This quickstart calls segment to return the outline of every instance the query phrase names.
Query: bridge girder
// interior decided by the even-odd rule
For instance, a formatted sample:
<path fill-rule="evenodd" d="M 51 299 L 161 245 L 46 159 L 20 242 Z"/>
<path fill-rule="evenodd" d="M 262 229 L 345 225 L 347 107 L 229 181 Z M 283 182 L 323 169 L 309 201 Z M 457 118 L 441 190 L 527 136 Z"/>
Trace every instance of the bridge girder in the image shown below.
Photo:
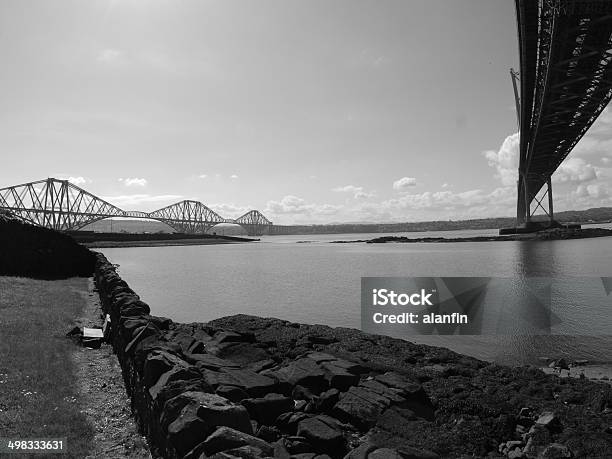
<path fill-rule="evenodd" d="M 78 229 L 88 224 L 104 218 L 123 216 L 123 211 L 117 207 L 99 198 L 66 180 L 47 179 L 0 189 L 0 209 L 8 212 L 18 218 L 36 225 L 58 230 Z"/>
<path fill-rule="evenodd" d="M 235 220 L 224 218 L 199 201 L 184 200 L 152 212 L 125 211 L 90 193 L 67 180 L 49 179 L 36 181 L 0 189 L 0 210 L 30 223 L 57 230 L 78 230 L 93 222 L 112 217 L 153 219 L 163 222 L 179 232 L 193 234 L 204 233 L 213 226 L 220 223 L 239 223 L 250 233 L 257 230 L 263 225 L 272 225 L 270 221 L 257 211 L 252 211 Z"/>
<path fill-rule="evenodd" d="M 260 236 L 266 233 L 270 233 L 270 227 L 274 224 L 257 210 L 252 210 L 234 220 L 234 222 L 244 227 L 247 231 L 248 235 L 253 236 Z"/>
<path fill-rule="evenodd" d="M 605 0 L 515 0 L 518 26 L 521 83 L 520 98 L 520 150 L 517 213 L 517 220 L 519 224 L 529 221 L 531 203 L 545 184 L 593 123 L 612 98 L 612 2 Z"/>

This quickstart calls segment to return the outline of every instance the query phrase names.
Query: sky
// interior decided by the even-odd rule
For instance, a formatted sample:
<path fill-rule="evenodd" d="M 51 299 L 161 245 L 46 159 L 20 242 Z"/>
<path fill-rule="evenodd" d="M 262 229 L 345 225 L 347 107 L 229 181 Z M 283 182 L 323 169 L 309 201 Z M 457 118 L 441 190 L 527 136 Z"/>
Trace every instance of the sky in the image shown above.
<path fill-rule="evenodd" d="M 233 218 L 256 208 L 276 223 L 393 222 L 515 216 L 518 133 L 509 67 L 519 68 L 514 3 L 506 0 L 113 0 L 0 0 L 0 156 L 0 188 L 50 177 L 66 179 L 126 210 L 150 211 L 184 199 L 199 200 L 226 218 Z M 612 111 L 607 109 L 553 177 L 555 211 L 612 205 Z"/>

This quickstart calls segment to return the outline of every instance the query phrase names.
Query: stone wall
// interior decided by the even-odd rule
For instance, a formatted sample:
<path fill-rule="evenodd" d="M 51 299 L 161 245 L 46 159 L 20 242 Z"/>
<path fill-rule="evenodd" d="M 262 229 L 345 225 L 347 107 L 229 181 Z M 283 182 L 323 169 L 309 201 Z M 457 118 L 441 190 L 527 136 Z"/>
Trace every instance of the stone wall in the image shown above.
<path fill-rule="evenodd" d="M 490 364 L 445 350 L 348 329 L 290 323 L 286 321 L 239 315 L 220 319 L 208 323 L 178 324 L 166 318 L 150 316 L 150 309 L 117 273 L 102 254 L 97 255 L 95 280 L 105 312 L 111 316 L 110 340 L 122 366 L 125 383 L 140 430 L 148 436 L 154 455 L 170 458 L 255 458 L 268 457 L 310 459 L 350 458 L 523 457 L 597 457 L 612 449 L 612 391 L 608 386 L 580 380 L 550 376 L 534 368 L 511 368 Z"/>

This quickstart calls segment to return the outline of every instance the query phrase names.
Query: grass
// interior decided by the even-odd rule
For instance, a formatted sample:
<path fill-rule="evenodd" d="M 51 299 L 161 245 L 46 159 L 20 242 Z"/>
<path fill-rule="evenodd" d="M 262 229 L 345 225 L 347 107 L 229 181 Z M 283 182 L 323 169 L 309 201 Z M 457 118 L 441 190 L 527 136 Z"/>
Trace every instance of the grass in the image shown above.
<path fill-rule="evenodd" d="M 90 449 L 95 431 L 82 412 L 75 384 L 75 367 L 71 357 L 76 345 L 64 336 L 74 325 L 74 321 L 85 307 L 89 281 L 83 278 L 49 281 L 7 277 L 0 277 L 0 437 L 30 438 L 35 437 L 67 437 L 68 457 L 84 458 Z"/>

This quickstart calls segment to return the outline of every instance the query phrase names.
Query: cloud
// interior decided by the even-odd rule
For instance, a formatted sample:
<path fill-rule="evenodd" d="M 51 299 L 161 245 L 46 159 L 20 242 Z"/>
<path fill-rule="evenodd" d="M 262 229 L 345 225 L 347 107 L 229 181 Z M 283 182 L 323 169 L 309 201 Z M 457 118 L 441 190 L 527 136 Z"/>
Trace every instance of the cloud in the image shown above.
<path fill-rule="evenodd" d="M 208 177 L 208 175 L 206 174 L 201 174 L 197 176 L 199 177 L 197 178 L 204 179 Z"/>
<path fill-rule="evenodd" d="M 121 58 L 124 53 L 120 50 L 116 49 L 108 48 L 99 52 L 97 59 L 98 61 L 108 63 L 116 61 Z"/>
<path fill-rule="evenodd" d="M 450 186 L 449 185 L 448 183 L 444 183 L 443 185 L 442 183 L 442 188 L 446 188 Z"/>
<path fill-rule="evenodd" d="M 92 181 L 88 179 L 81 176 L 75 177 L 70 176 L 67 180 L 71 183 L 78 186 L 81 186 L 91 182 Z"/>
<path fill-rule="evenodd" d="M 606 164 L 610 164 L 612 162 L 612 158 L 606 157 L 602 157 L 601 159 L 602 163 Z"/>
<path fill-rule="evenodd" d="M 351 185 L 344 186 L 340 186 L 332 189 L 332 191 L 337 192 L 344 193 L 348 193 L 352 194 L 355 199 L 364 199 L 373 197 L 375 194 L 372 192 L 366 192 L 363 187 Z"/>
<path fill-rule="evenodd" d="M 183 197 L 182 195 L 161 195 L 139 194 L 134 194 L 130 195 L 106 196 L 100 198 L 108 202 L 119 207 L 126 206 L 135 206 L 143 204 L 161 203 L 165 203 L 169 204 L 180 201 Z M 134 209 L 137 210 L 144 210 L 142 209 Z"/>
<path fill-rule="evenodd" d="M 403 177 L 399 179 L 395 181 L 394 181 L 392 186 L 394 190 L 398 191 L 403 192 L 407 191 L 409 188 L 414 187 L 417 185 L 416 178 L 410 177 Z"/>
<path fill-rule="evenodd" d="M 433 192 L 429 191 L 417 194 L 405 194 L 397 198 L 387 200 L 382 202 L 382 207 L 388 210 L 420 210 L 429 212 L 436 211 L 454 212 L 461 211 L 461 215 L 469 215 L 471 210 L 480 212 L 481 208 L 491 209 L 496 207 L 498 212 L 510 208 L 514 205 L 516 192 L 515 187 L 499 187 L 488 193 L 480 189 L 469 190 L 461 192 L 445 191 L 437 191 Z"/>
<path fill-rule="evenodd" d="M 238 175 L 234 174 L 233 173 L 230 177 L 230 179 L 237 179 L 239 178 Z"/>
<path fill-rule="evenodd" d="M 565 160 L 554 173 L 552 177 L 553 182 L 558 183 L 572 182 L 579 183 L 588 182 L 597 179 L 598 175 L 598 169 L 585 161 L 585 160 L 579 157 L 570 157 Z"/>
<path fill-rule="evenodd" d="M 278 215 L 306 215 L 310 216 L 315 215 L 332 215 L 343 207 L 339 206 L 327 204 L 314 204 L 308 203 L 303 199 L 292 195 L 288 195 L 283 197 L 280 201 L 276 201 L 272 200 L 268 201 L 266 206 L 263 212 Z"/>
<path fill-rule="evenodd" d="M 143 187 L 147 185 L 147 180 L 143 178 L 139 178 L 133 177 L 135 178 L 129 178 L 121 179 L 120 177 L 119 181 L 123 183 L 125 186 L 130 187 L 136 186 L 139 187 Z"/>
<path fill-rule="evenodd" d="M 483 153 L 488 162 L 489 166 L 494 167 L 497 172 L 494 177 L 501 180 L 503 186 L 510 186 L 515 185 L 518 177 L 519 153 L 519 133 L 514 133 L 506 138 L 497 152 L 493 150 L 488 150 Z"/>

